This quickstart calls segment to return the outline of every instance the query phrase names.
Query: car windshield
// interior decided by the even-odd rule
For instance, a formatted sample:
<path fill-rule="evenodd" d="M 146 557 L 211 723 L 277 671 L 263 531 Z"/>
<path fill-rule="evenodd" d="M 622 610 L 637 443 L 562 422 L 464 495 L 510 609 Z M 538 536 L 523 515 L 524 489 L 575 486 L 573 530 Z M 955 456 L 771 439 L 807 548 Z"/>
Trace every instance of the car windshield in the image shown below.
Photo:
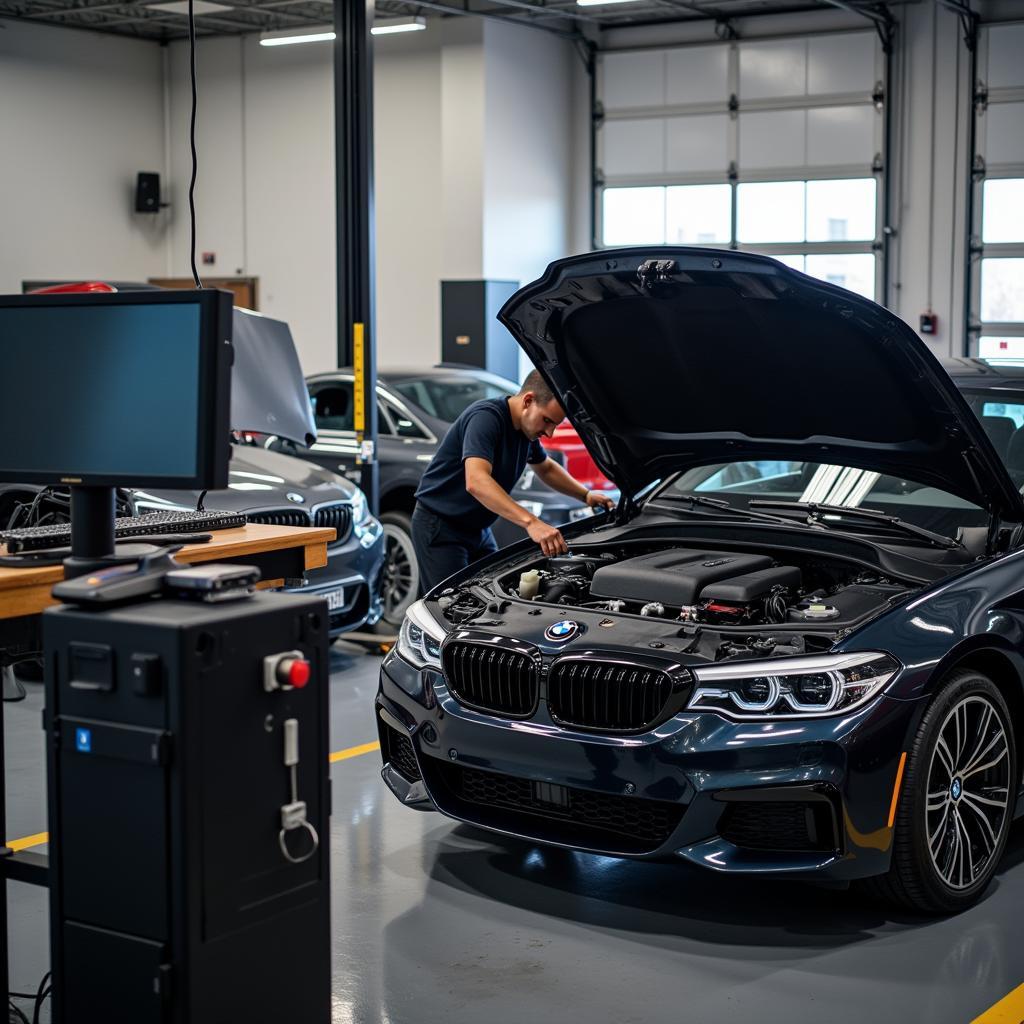
<path fill-rule="evenodd" d="M 733 507 L 747 511 L 749 502 L 764 500 L 796 502 L 875 510 L 949 537 L 955 537 L 960 527 L 986 525 L 989 520 L 985 511 L 973 504 L 939 489 L 907 480 L 859 469 L 806 462 L 757 460 L 725 463 L 691 469 L 674 478 L 656 494 L 654 501 L 687 499 L 693 495 L 723 500 Z M 843 521 L 842 529 L 854 532 L 871 532 L 874 528 L 870 521 Z"/>
<path fill-rule="evenodd" d="M 518 389 L 512 384 L 504 385 L 491 378 L 478 377 L 471 373 L 454 373 L 446 376 L 433 376 L 416 379 L 406 379 L 391 385 L 394 391 L 429 415 L 445 422 L 453 422 L 470 405 L 478 400 L 502 397 L 515 394 Z"/>

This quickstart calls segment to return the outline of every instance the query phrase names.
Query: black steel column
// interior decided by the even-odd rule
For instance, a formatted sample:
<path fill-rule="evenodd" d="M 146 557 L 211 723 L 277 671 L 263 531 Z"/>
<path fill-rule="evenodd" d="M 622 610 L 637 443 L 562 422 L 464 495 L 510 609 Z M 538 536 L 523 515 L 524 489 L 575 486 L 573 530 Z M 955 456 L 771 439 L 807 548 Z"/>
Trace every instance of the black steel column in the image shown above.
<path fill-rule="evenodd" d="M 334 7 L 335 42 L 334 49 L 337 270 L 337 296 L 338 366 L 352 366 L 356 375 L 354 394 L 355 427 L 360 445 L 360 485 L 375 513 L 378 509 L 376 354 L 374 325 L 375 271 L 375 237 L 373 167 L 373 107 L 372 28 L 374 0 L 336 0 Z"/>

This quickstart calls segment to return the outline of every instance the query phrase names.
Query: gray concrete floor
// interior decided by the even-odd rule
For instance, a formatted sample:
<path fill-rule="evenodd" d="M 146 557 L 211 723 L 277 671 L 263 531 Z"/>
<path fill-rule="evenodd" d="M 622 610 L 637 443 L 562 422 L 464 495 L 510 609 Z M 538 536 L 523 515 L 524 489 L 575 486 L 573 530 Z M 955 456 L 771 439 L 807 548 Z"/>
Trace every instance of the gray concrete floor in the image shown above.
<path fill-rule="evenodd" d="M 1024 981 L 1024 828 L 1017 826 L 997 881 L 978 908 L 949 920 L 920 920 L 892 913 L 850 894 L 795 884 L 733 880 L 683 865 L 647 864 L 574 854 L 498 839 L 433 814 L 412 813 L 397 805 L 379 778 L 379 754 L 369 753 L 333 765 L 334 813 L 331 832 L 333 885 L 333 1021 L 337 1024 L 524 1024 L 583 1019 L 594 1024 L 716 1024 L 735 1021 L 840 1024 L 966 1024 Z M 9 838 L 45 830 L 41 689 L 31 686 L 27 701 L 6 707 Z M 331 728 L 333 751 L 375 740 L 372 706 L 379 660 L 347 646 L 332 655 Z M 23 885 L 10 884 L 12 988 L 32 991 L 48 965 L 45 893 Z"/>

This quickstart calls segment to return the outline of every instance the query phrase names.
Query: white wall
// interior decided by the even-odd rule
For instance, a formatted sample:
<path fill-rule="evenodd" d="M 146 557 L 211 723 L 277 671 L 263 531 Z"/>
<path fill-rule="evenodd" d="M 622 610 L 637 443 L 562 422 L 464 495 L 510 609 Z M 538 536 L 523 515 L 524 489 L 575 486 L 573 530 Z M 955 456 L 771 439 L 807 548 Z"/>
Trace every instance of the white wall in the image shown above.
<path fill-rule="evenodd" d="M 483 275 L 485 153 L 485 118 L 484 22 L 469 18 L 453 18 L 445 22 L 431 22 L 430 31 L 440 31 L 442 35 L 440 108 L 441 140 L 441 174 L 439 198 L 442 215 L 441 279 L 480 279 Z"/>
<path fill-rule="evenodd" d="M 305 373 L 315 372 L 336 365 L 335 232 L 332 52 L 329 45 L 264 48 L 255 37 L 200 39 L 196 48 L 199 91 L 197 142 L 200 158 L 196 192 L 198 253 L 215 252 L 216 264 L 198 269 L 210 276 L 252 275 L 260 279 L 260 312 L 289 322 Z M 189 232 L 187 198 L 190 169 L 188 138 L 190 95 L 187 43 L 171 44 L 171 190 L 175 211 L 171 260 L 174 277 L 189 275 Z"/>
<path fill-rule="evenodd" d="M 486 94 L 483 270 L 485 279 L 515 279 L 524 284 L 540 276 L 549 262 L 566 254 L 569 247 L 572 174 L 573 111 L 572 106 L 572 61 L 577 60 L 570 45 L 557 37 L 523 27 L 487 22 L 485 26 L 485 88 Z"/>
<path fill-rule="evenodd" d="M 376 295 L 378 358 L 380 367 L 429 364 L 438 358 L 440 331 L 440 286 L 445 230 L 444 198 L 446 193 L 442 171 L 442 89 L 441 32 L 435 22 L 427 32 L 381 37 L 375 41 L 374 62 L 375 116 L 374 123 L 378 269 Z"/>
<path fill-rule="evenodd" d="M 151 43 L 0 19 L 0 226 L 0 292 L 19 292 L 25 279 L 115 279 L 141 281 L 164 272 L 166 216 L 133 213 L 136 172 L 162 171 L 164 163 L 163 102 L 160 50 Z"/>

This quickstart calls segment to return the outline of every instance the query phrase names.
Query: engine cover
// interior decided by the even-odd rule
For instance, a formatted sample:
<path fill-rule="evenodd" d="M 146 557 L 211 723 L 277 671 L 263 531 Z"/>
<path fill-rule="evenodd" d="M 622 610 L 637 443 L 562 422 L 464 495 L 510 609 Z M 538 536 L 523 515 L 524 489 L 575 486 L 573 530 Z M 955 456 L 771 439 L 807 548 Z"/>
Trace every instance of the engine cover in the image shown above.
<path fill-rule="evenodd" d="M 679 606 L 693 604 L 704 587 L 715 582 L 770 568 L 775 564 L 769 556 L 680 549 L 652 553 L 597 568 L 590 588 L 593 599 L 619 599 Z"/>

